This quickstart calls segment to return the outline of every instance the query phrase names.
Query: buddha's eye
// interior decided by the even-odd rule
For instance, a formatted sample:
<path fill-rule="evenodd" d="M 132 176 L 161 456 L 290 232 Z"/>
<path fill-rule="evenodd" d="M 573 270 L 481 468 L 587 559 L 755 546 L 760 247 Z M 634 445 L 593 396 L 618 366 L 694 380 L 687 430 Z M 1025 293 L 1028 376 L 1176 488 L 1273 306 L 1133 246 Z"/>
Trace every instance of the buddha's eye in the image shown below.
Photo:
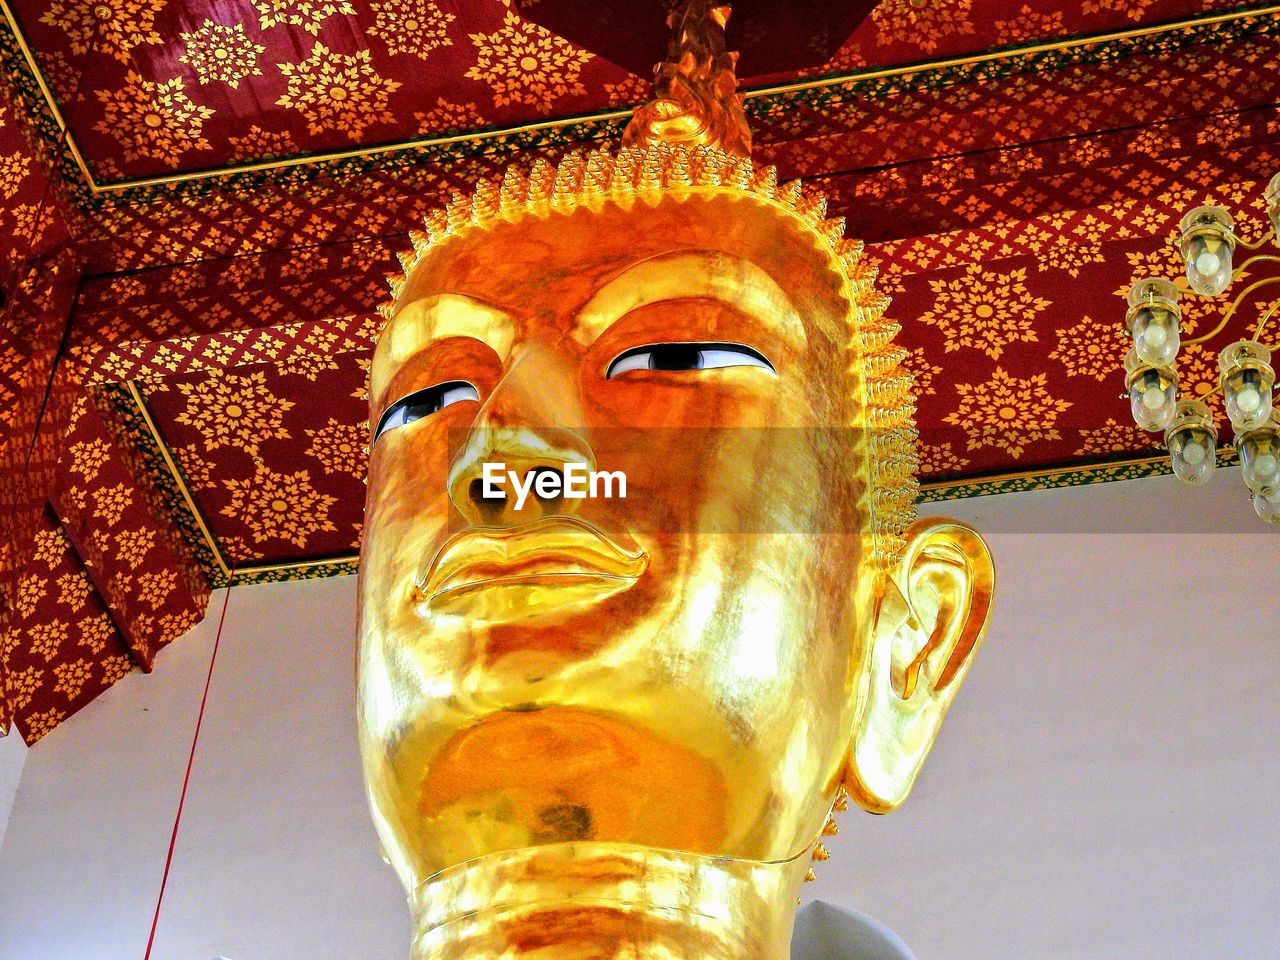
<path fill-rule="evenodd" d="M 709 343 L 673 343 L 651 344 L 630 349 L 622 353 L 609 364 L 605 377 L 610 380 L 625 372 L 637 370 L 686 371 L 742 366 L 757 367 L 776 372 L 769 360 L 753 348 L 739 343 L 713 342 Z"/>
<path fill-rule="evenodd" d="M 462 401 L 479 399 L 478 390 L 471 384 L 464 381 L 448 381 L 412 393 L 392 403 L 383 414 L 374 433 L 374 441 L 388 431 L 431 415 L 452 404 Z"/>

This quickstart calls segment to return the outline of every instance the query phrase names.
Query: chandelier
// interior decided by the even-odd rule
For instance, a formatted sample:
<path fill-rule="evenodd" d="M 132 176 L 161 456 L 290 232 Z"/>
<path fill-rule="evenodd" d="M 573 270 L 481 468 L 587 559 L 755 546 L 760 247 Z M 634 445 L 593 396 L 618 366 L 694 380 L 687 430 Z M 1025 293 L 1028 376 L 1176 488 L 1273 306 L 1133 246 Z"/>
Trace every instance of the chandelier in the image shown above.
<path fill-rule="evenodd" d="M 1203 484 L 1212 476 L 1217 460 L 1218 426 L 1206 400 L 1221 392 L 1243 475 L 1259 518 L 1280 525 L 1280 418 L 1273 405 L 1274 370 L 1271 364 L 1272 348 L 1263 341 L 1270 321 L 1280 307 L 1280 298 L 1266 306 L 1251 324 L 1246 320 L 1241 325 L 1248 337 L 1229 344 L 1220 351 L 1218 385 L 1197 398 L 1180 398 L 1177 359 L 1180 347 L 1207 342 L 1222 332 L 1240 313 L 1241 304 L 1249 294 L 1263 286 L 1280 282 L 1278 271 L 1246 286 L 1226 307 L 1217 326 L 1202 336 L 1182 342 L 1179 290 L 1173 281 L 1159 276 L 1139 280 L 1129 289 L 1126 326 L 1134 344 L 1124 359 L 1127 393 L 1136 425 L 1149 432 L 1162 432 L 1175 476 L 1191 485 Z M 1178 246 L 1186 266 L 1186 281 L 1192 295 L 1215 297 L 1223 293 L 1255 263 L 1280 263 L 1280 255 L 1256 252 L 1269 243 L 1280 244 L 1280 176 L 1275 174 L 1265 190 L 1265 202 L 1271 229 L 1253 245 L 1235 235 L 1232 215 L 1222 206 L 1202 206 L 1188 212 L 1181 221 Z M 1252 254 L 1241 264 L 1232 266 L 1237 247 Z"/>

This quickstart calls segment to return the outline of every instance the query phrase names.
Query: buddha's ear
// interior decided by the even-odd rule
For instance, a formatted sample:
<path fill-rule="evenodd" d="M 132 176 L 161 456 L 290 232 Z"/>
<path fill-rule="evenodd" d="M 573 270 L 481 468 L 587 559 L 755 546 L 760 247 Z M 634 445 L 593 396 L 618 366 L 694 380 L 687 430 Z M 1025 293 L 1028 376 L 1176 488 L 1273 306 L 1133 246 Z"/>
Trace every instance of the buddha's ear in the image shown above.
<path fill-rule="evenodd" d="M 850 795 L 867 810 L 884 814 L 904 801 L 937 735 L 945 715 L 980 645 L 989 618 L 994 582 L 994 565 L 986 544 L 972 528 L 950 520 L 928 519 L 917 522 L 907 534 L 907 545 L 898 568 L 887 577 L 874 613 L 870 640 L 868 680 L 847 763 L 845 782 Z"/>

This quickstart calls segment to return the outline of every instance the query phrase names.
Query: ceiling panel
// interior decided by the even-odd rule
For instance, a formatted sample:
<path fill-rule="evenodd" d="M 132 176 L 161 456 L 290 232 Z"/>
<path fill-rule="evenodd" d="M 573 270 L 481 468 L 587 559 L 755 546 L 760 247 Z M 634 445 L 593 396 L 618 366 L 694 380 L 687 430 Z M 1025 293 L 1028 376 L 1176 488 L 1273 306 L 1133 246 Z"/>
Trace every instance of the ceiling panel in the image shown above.
<path fill-rule="evenodd" d="M 523 17 L 504 0 L 371 0 L 16 0 L 9 0 L 14 23 L 31 50 L 94 182 L 103 184 L 374 146 L 491 127 L 508 127 L 629 106 L 645 97 L 647 80 Z M 745 20 L 741 72 L 748 87 L 794 80 L 799 76 L 900 65 L 1154 24 L 1241 6 L 1229 0 L 1083 0 L 1060 10 L 1038 12 L 1021 0 L 883 0 L 832 57 L 807 69 L 762 75 L 749 51 L 773 47 L 773 37 L 760 37 L 767 19 Z M 652 41 L 661 28 L 634 31 L 603 46 L 632 66 L 656 62 L 664 51 Z M 866 0 L 830 5 L 829 23 L 846 28 L 866 13 Z M 574 3 L 557 3 L 558 23 L 571 13 Z M 586 22 L 597 4 L 578 0 Z M 778 36 L 795 34 L 783 17 Z M 775 65 L 762 54 L 756 60 L 762 68 Z M 640 5 L 656 16 L 658 3 Z"/>

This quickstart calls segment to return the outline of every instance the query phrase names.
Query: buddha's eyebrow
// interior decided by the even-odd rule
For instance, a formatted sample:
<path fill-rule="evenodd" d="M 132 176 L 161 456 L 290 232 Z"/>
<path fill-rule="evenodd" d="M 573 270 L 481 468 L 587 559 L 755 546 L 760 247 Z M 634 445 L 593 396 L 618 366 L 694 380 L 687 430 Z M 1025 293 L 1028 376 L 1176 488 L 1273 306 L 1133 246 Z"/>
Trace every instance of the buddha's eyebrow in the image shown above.
<path fill-rule="evenodd" d="M 584 346 L 589 346 L 611 325 L 635 309 L 654 303 L 683 299 L 707 299 L 720 301 L 750 316 L 782 321 L 785 331 L 802 345 L 807 339 L 803 324 L 790 299 L 773 278 L 759 266 L 747 260 L 716 250 L 692 249 L 656 256 L 633 264 L 603 285 L 579 311 L 572 335 Z"/>
<path fill-rule="evenodd" d="M 516 335 L 516 321 L 510 313 L 484 300 L 457 293 L 441 293 L 406 303 L 389 321 L 379 338 L 371 370 L 370 395 L 376 397 L 405 362 L 432 343 L 450 337 L 469 337 L 489 344 L 504 362 L 509 357 Z"/>

